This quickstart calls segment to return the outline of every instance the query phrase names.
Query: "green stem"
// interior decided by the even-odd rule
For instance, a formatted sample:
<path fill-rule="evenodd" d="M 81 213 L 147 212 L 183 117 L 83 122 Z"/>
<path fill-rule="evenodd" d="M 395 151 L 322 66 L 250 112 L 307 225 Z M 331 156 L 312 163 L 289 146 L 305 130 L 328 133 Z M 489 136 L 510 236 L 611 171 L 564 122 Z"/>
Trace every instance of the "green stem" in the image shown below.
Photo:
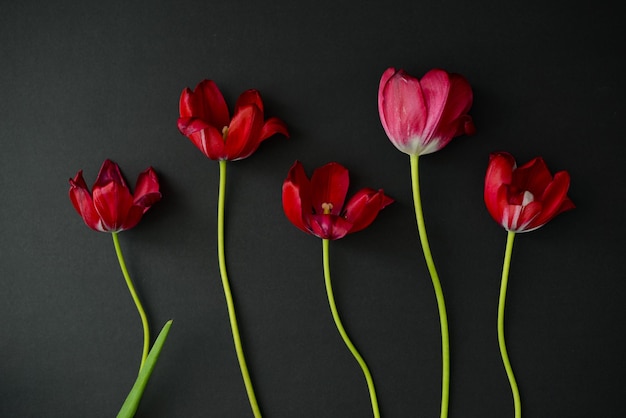
<path fill-rule="evenodd" d="M 143 367 L 149 352 L 150 336 L 149 326 L 146 314 L 139 298 L 135 290 L 134 286 L 127 269 L 121 249 L 117 232 L 112 232 L 112 236 L 115 249 L 121 269 L 127 285 L 137 309 L 141 319 L 143 330 L 144 339 L 142 356 L 140 366 L 140 372 Z"/>
<path fill-rule="evenodd" d="M 521 403 L 519 391 L 510 362 L 507 352 L 504 331 L 504 316 L 506 296 L 507 287 L 515 232 L 509 231 L 507 235 L 507 241 L 503 266 L 498 311 L 498 341 L 502 359 L 511 388 L 514 402 L 515 414 L 515 418 L 521 418 Z"/>
<path fill-rule="evenodd" d="M 418 162 L 419 155 L 410 155 L 412 185 L 416 217 L 421 244 L 436 296 L 440 320 L 442 347 L 442 387 L 441 410 L 441 418 L 446 418 L 448 414 L 450 375 L 450 358 L 449 337 L 447 315 L 443 293 L 441 285 L 434 263 L 427 237 L 425 226 L 420 194 Z"/>
<path fill-rule="evenodd" d="M 373 413 L 375 418 L 380 418 L 380 414 L 373 379 L 369 370 L 364 360 L 357 350 L 356 348 L 349 338 L 341 322 L 336 305 L 331 284 L 329 254 L 329 239 L 323 239 L 323 265 L 327 295 L 333 319 L 338 330 L 344 342 L 360 366 L 366 379 L 371 401 Z"/>
<path fill-rule="evenodd" d="M 219 161 L 220 175 L 218 202 L 218 253 L 219 267 L 227 305 L 229 317 L 234 343 L 239 364 L 250 404 L 255 418 L 261 418 L 261 412 L 257 402 L 244 354 L 235 312 L 235 308 L 232 294 L 227 274 L 225 258 L 224 231 L 225 198 L 226 180 L 226 160 Z"/>

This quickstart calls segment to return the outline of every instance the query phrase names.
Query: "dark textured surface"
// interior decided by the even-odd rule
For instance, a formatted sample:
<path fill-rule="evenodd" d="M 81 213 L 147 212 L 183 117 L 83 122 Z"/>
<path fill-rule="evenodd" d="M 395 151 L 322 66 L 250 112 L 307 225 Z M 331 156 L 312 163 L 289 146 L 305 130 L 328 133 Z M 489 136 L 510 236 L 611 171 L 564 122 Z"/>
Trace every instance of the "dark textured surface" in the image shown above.
<path fill-rule="evenodd" d="M 363 187 L 383 188 L 395 200 L 368 229 L 331 244 L 331 264 L 337 301 L 345 326 L 373 371 L 383 417 L 439 417 L 440 345 L 435 299 L 417 237 L 411 197 L 408 158 L 388 143 L 375 106 L 379 77 L 388 66 L 402 67 L 417 77 L 436 66 L 465 75 L 474 88 L 476 136 L 456 138 L 446 149 L 420 159 L 426 223 L 448 305 L 452 353 L 450 417 L 500 418 L 513 415 L 511 395 L 498 352 L 495 324 L 500 272 L 506 235 L 489 216 L 482 201 L 482 187 L 489 151 L 508 150 L 522 163 L 540 154 L 552 170 L 568 169 L 572 178 L 570 196 L 578 207 L 539 230 L 518 236 L 514 249 L 506 321 L 509 352 L 521 390 L 525 417 L 623 417 L 625 287 L 623 262 L 624 202 L 624 26 L 615 2 L 569 3 L 474 1 L 240 1 L 40 2 L 3 2 L 0 17 L 0 231 L 0 401 L 1 417 L 114 417 L 135 378 L 141 347 L 141 325 L 118 267 L 110 236 L 89 230 L 70 206 L 67 179 L 82 168 L 90 186 L 104 158 L 117 161 L 130 184 L 150 164 L 162 179 L 163 198 L 134 229 L 119 235 L 129 269 L 147 309 L 155 336 L 167 319 L 174 318 L 172 330 L 136 417 L 251 417 L 234 353 L 216 258 L 216 211 L 218 164 L 205 158 L 176 128 L 179 92 L 207 77 L 215 80 L 231 104 L 245 88 L 260 89 L 268 115 L 281 117 L 290 127 L 292 139 L 271 138 L 249 159 L 229 164 L 227 206 L 227 260 L 246 352 L 262 411 L 269 418 L 363 418 L 371 415 L 364 378 L 333 327 L 324 292 L 320 240 L 293 228 L 281 211 L 281 184 L 294 160 L 301 160 L 308 170 L 334 160 L 350 168 L 353 190 Z"/>

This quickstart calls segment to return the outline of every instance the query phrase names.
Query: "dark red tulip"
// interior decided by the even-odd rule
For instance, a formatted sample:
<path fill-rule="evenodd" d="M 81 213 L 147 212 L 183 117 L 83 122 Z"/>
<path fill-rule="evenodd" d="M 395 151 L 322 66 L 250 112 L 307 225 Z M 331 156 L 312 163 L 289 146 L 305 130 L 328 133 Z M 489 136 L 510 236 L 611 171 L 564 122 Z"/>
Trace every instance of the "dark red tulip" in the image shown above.
<path fill-rule="evenodd" d="M 69 193 L 73 206 L 89 227 L 97 231 L 106 232 L 117 232 L 129 229 L 137 225 L 144 213 L 155 203 L 161 199 L 158 180 L 154 170 L 150 167 L 139 175 L 136 185 L 134 196 L 130 191 L 122 176 L 118 165 L 107 159 L 102 166 L 90 193 L 82 174 L 82 170 L 78 172 L 74 178 L 69 180 L 71 185 Z"/>
<path fill-rule="evenodd" d="M 488 210 L 492 217 L 508 231 L 519 232 L 526 232 L 534 230 L 542 226 L 559 214 L 575 207 L 572 201 L 567 197 L 570 181 L 570 175 L 565 171 L 561 171 L 552 176 L 543 159 L 538 157 L 517 168 L 514 156 L 504 152 L 491 154 L 485 180 L 484 198 Z"/>
<path fill-rule="evenodd" d="M 181 133 L 186 136 L 210 159 L 231 161 L 247 158 L 256 151 L 262 141 L 276 134 L 282 134 L 289 137 L 286 125 L 279 119 L 274 117 L 264 120 L 264 110 L 262 100 L 258 90 L 249 90 L 241 94 L 235 105 L 234 114 L 231 120 L 227 105 L 221 92 L 212 80 L 203 80 L 193 91 L 186 87 L 180 98 L 180 117 L 178 121 L 178 128 Z"/>

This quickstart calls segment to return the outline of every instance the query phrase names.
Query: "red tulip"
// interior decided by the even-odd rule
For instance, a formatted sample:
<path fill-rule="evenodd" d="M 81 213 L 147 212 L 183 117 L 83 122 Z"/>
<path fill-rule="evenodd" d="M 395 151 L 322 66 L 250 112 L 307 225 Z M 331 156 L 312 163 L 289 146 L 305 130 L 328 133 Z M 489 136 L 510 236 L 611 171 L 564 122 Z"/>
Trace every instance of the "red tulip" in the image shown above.
<path fill-rule="evenodd" d="M 383 74 L 379 84 L 378 99 L 379 114 L 384 129 L 392 143 L 401 151 L 410 155 L 425 155 L 439 150 L 448 144 L 453 137 L 465 134 L 474 134 L 475 128 L 472 119 L 467 113 L 472 105 L 473 95 L 470 85 L 460 74 L 448 74 L 445 70 L 433 69 L 426 73 L 421 80 L 408 75 L 405 71 L 389 68 Z"/>
<path fill-rule="evenodd" d="M 358 191 L 343 208 L 349 184 L 349 178 L 348 169 L 337 163 L 329 163 L 315 170 L 310 180 L 307 176 L 301 163 L 296 161 L 289 171 L 287 179 L 283 182 L 283 193 L 282 198 L 284 211 L 288 219 L 296 226 L 305 232 L 312 234 L 323 239 L 335 240 L 343 237 L 347 234 L 359 231 L 370 225 L 382 209 L 395 201 L 380 190 L 366 188 Z"/>
<path fill-rule="evenodd" d="M 538 157 L 518 168 L 513 156 L 504 152 L 491 154 L 485 180 L 484 197 L 487 208 L 492 217 L 508 231 L 519 232 L 527 232 L 541 227 L 560 213 L 575 208 L 574 204 L 567 196 L 570 180 L 569 174 L 565 171 L 557 172 L 553 177 L 542 158 Z"/>
<path fill-rule="evenodd" d="M 118 165 L 107 159 L 102 166 L 90 193 L 82 174 L 82 169 L 74 178 L 69 180 L 71 186 L 69 192 L 70 198 L 73 206 L 89 227 L 97 231 L 106 232 L 117 232 L 129 229 L 137 225 L 144 213 L 155 203 L 161 199 L 158 180 L 154 170 L 150 167 L 139 175 L 135 189 L 135 196 L 132 195 L 122 176 Z"/>
<path fill-rule="evenodd" d="M 264 121 L 263 103 L 258 90 L 249 90 L 241 94 L 236 104 L 233 118 L 231 119 L 224 97 L 214 82 L 210 80 L 203 80 L 192 92 L 188 87 L 183 91 L 180 98 L 180 117 L 178 121 L 178 128 L 182 134 L 186 136 L 209 158 L 215 160 L 227 160 L 231 161 L 246 158 L 256 151 L 262 141 L 278 133 L 289 136 L 286 125 L 280 120 L 274 117 Z"/>

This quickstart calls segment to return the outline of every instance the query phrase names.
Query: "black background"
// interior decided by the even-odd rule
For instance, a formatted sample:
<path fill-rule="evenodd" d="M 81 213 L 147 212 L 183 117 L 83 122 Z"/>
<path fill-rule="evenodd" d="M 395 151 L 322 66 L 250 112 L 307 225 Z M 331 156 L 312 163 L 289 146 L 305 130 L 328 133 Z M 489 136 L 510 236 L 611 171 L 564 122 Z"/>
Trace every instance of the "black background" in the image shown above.
<path fill-rule="evenodd" d="M 204 157 L 176 128 L 179 92 L 206 78 L 215 80 L 230 104 L 248 87 L 261 90 L 268 116 L 278 116 L 289 125 L 292 139 L 271 138 L 251 158 L 229 164 L 227 200 L 227 258 L 245 349 L 261 407 L 267 417 L 368 417 L 371 413 L 364 377 L 334 329 L 324 292 L 320 240 L 295 229 L 281 211 L 281 184 L 294 160 L 301 160 L 308 171 L 335 160 L 351 169 L 351 192 L 363 187 L 383 188 L 395 200 L 368 229 L 331 243 L 331 265 L 337 301 L 346 328 L 373 371 L 383 417 L 439 417 L 440 385 L 440 338 L 435 298 L 418 241 L 411 197 L 408 157 L 391 146 L 379 122 L 376 100 L 379 78 L 388 66 L 400 67 L 419 77 L 434 66 L 465 75 L 473 87 L 476 136 L 456 138 L 445 150 L 421 158 L 422 193 L 430 242 L 448 303 L 452 356 L 450 417 L 500 418 L 513 415 L 512 398 L 499 355 L 496 336 L 496 308 L 506 233 L 488 215 L 481 196 L 489 152 L 506 149 L 522 163 L 541 154 L 553 171 L 567 169 L 573 178 L 569 195 L 577 206 L 540 230 L 516 237 L 506 313 L 507 341 L 527 417 L 623 417 L 625 292 L 624 253 L 624 25 L 618 2 L 408 1 L 112 1 L 30 1 L 2 2 L 0 17 L 0 232 L 0 417 L 114 417 L 136 376 L 142 341 L 140 322 L 121 275 L 109 235 L 88 230 L 69 202 L 67 180 L 82 168 L 90 186 L 105 157 L 118 162 L 131 186 L 140 172 L 152 164 L 161 178 L 163 197 L 135 228 L 119 235 L 128 265 L 147 310 L 154 335 L 170 317 L 174 325 L 136 417 L 251 417 L 234 352 L 217 265 L 216 240 L 217 163 Z"/>

